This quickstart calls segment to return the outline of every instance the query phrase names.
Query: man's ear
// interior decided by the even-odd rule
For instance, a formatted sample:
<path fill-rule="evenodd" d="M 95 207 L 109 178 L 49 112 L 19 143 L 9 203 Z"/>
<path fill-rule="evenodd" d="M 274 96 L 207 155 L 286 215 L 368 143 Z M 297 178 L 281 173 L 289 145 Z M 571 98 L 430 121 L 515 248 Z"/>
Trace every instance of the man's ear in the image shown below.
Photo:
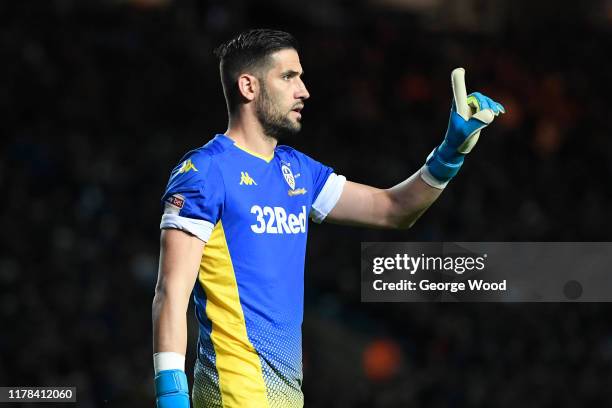
<path fill-rule="evenodd" d="M 255 99 L 256 95 L 259 90 L 259 81 L 255 76 L 247 74 L 241 74 L 238 79 L 238 88 L 240 93 L 247 101 L 251 101 Z"/>

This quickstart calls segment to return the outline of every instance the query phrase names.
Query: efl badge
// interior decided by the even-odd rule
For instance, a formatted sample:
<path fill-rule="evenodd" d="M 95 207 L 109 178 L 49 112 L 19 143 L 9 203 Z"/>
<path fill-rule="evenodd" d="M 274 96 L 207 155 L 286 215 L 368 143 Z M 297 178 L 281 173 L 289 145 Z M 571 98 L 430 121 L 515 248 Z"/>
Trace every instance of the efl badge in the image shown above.
<path fill-rule="evenodd" d="M 183 207 L 185 203 L 185 199 L 182 195 L 174 194 L 166 199 L 164 211 L 165 214 L 176 214 L 178 215 L 180 211 Z"/>
<path fill-rule="evenodd" d="M 281 169 L 284 177 L 286 181 L 292 190 L 295 189 L 295 179 L 292 173 L 290 168 L 286 165 L 282 165 Z"/>

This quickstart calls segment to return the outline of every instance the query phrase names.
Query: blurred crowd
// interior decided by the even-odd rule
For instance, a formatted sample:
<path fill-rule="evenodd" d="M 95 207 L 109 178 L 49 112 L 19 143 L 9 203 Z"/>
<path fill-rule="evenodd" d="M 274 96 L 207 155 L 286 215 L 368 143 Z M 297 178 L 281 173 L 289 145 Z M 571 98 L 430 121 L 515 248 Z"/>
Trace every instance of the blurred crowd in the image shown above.
<path fill-rule="evenodd" d="M 442 196 L 410 231 L 387 231 L 311 224 L 306 271 L 306 311 L 304 325 L 304 387 L 307 407 L 564 407 L 609 405 L 612 376 L 612 328 L 607 304 L 360 304 L 360 241 L 610 241 L 612 126 L 610 122 L 612 7 L 606 0 L 548 8 L 519 1 L 504 15 L 486 19 L 483 30 L 461 28 L 449 14 L 385 8 L 375 2 L 316 2 L 293 9 L 276 1 L 54 1 L 1 2 L 0 7 L 0 106 L 3 134 L 0 140 L 0 183 L 2 187 L 0 271 L 0 385 L 77 385 L 80 407 L 136 407 L 153 405 L 150 308 L 157 271 L 160 201 L 170 170 L 184 153 L 226 130 L 226 114 L 213 47 L 243 29 L 257 27 L 282 28 L 296 35 L 311 97 L 304 108 L 303 132 L 288 143 L 336 169 L 352 181 L 390 188 L 416 171 L 445 133 L 451 99 L 450 70 L 464 66 L 468 91 L 479 90 L 505 105 L 507 113 L 486 130 L 461 171 Z M 188 371 L 193 360 L 197 326 L 191 325 Z"/>

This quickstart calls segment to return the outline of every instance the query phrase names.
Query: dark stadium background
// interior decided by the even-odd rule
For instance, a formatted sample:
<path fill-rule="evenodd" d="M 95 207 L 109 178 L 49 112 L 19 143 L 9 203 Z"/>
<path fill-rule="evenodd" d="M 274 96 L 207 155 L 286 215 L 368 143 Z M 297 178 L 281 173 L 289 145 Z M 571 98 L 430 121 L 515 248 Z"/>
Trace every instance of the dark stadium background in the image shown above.
<path fill-rule="evenodd" d="M 487 129 L 455 181 L 412 230 L 396 232 L 311 224 L 307 263 L 304 335 L 304 388 L 307 407 L 609 407 L 612 396 L 612 309 L 606 304 L 361 304 L 359 258 L 361 241 L 610 241 L 612 197 L 611 55 L 612 2 L 465 0 L 292 1 L 48 0 L 0 2 L 0 184 L 2 188 L 0 255 L 0 386 L 77 385 L 80 407 L 153 407 L 150 309 L 157 268 L 160 209 L 159 200 L 171 169 L 183 153 L 226 129 L 225 108 L 212 48 L 242 29 L 257 27 L 285 28 L 298 38 L 311 99 L 305 104 L 303 132 L 289 144 L 330 165 L 353 180 L 385 188 L 414 173 L 445 132 L 451 98 L 450 71 L 456 66 L 466 67 L 468 90 L 480 90 L 503 103 L 509 112 Z M 197 328 L 193 324 L 187 365 L 190 376 Z"/>

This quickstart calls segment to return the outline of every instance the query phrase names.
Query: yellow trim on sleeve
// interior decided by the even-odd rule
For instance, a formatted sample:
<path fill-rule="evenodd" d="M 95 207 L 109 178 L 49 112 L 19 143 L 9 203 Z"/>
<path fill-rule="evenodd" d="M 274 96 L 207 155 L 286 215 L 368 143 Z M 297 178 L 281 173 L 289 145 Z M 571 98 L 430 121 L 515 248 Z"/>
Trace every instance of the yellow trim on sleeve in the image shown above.
<path fill-rule="evenodd" d="M 254 407 L 268 407 L 267 394 L 259 356 L 248 338 L 245 319 L 240 301 L 236 277 L 222 224 L 220 220 L 213 230 L 204 250 L 198 279 L 207 296 L 206 313 L 212 324 L 211 339 L 215 350 L 220 392 L 223 408 Z"/>

